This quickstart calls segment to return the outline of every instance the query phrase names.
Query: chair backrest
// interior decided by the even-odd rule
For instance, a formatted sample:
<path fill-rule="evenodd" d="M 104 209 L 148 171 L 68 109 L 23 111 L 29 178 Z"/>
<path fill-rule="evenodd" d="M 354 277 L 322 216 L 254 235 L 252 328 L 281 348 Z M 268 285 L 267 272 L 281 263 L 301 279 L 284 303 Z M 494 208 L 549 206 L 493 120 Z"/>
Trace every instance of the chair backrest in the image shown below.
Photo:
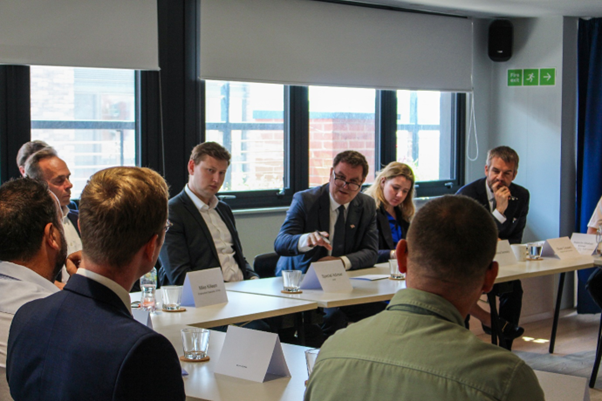
<path fill-rule="evenodd" d="M 253 263 L 253 267 L 256 273 L 259 274 L 260 278 L 275 277 L 276 267 L 279 257 L 279 255 L 275 253 L 264 253 L 256 256 Z"/>
<path fill-rule="evenodd" d="M 2 367 L 0 367 L 0 400 L 7 401 L 12 401 L 13 399 L 11 398 L 9 389 L 8 384 L 6 378 L 6 369 Z"/>

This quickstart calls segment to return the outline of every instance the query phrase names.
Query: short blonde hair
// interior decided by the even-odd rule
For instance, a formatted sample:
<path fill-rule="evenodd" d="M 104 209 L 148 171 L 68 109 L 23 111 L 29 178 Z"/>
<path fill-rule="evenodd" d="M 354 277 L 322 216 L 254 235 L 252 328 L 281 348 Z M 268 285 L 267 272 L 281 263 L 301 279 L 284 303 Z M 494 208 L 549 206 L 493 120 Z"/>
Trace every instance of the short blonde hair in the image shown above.
<path fill-rule="evenodd" d="M 411 184 L 410 189 L 404 201 L 396 207 L 400 210 L 403 219 L 409 222 L 415 214 L 414 195 L 414 188 L 415 178 L 412 169 L 406 164 L 394 161 L 389 164 L 379 172 L 373 184 L 364 192 L 375 199 L 377 208 L 380 208 L 382 204 L 388 204 L 384 196 L 383 190 L 380 184 L 383 180 L 387 181 L 394 178 L 402 176 L 409 180 Z"/>
<path fill-rule="evenodd" d="M 163 235 L 168 215 L 168 187 L 163 177 L 151 169 L 135 167 L 115 167 L 99 171 L 91 177 L 81 195 L 79 211 L 79 223 L 84 254 L 97 264 L 120 268 L 129 263 L 137 252 L 156 234 Z"/>

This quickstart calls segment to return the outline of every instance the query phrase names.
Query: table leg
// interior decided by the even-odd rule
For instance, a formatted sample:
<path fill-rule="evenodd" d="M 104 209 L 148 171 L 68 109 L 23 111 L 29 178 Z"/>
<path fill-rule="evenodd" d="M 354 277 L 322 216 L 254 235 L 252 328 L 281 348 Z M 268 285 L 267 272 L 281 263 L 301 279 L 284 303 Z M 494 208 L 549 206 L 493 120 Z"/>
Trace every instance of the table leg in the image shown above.
<path fill-rule="evenodd" d="M 501 328 L 498 324 L 498 317 L 496 301 L 496 296 L 492 291 L 487 294 L 487 298 L 490 306 L 491 324 L 491 330 L 492 344 L 498 345 L 498 338 L 500 347 L 505 348 L 505 341 L 503 337 L 501 332 Z"/>
<path fill-rule="evenodd" d="M 305 312 L 300 312 L 296 314 L 295 325 L 296 331 L 298 336 L 299 342 L 301 346 L 305 346 L 306 345 L 305 334 L 306 330 L 305 323 L 305 315 L 304 317 Z"/>
<path fill-rule="evenodd" d="M 559 317 L 559 313 L 561 304 L 563 290 L 566 273 L 562 272 L 564 273 L 560 273 L 555 309 L 554 314 L 553 324 L 549 348 L 549 353 L 554 353 L 555 341 Z"/>

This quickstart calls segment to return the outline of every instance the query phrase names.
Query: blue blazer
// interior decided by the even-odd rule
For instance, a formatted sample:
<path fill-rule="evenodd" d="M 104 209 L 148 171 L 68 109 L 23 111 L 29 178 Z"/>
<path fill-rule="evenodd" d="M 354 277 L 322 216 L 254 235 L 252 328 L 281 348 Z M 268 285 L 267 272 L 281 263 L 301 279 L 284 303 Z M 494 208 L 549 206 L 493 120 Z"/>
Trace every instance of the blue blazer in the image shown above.
<path fill-rule="evenodd" d="M 169 220 L 174 224 L 165 235 L 165 241 L 160 253 L 161 268 L 159 270 L 159 278 L 162 285 L 183 285 L 187 272 L 217 267 L 221 267 L 217 251 L 209 229 L 197 208 L 186 192 L 184 190 L 169 201 Z M 248 279 L 252 276 L 258 276 L 243 256 L 242 246 L 235 225 L 234 217 L 230 208 L 226 203 L 219 201 L 216 210 L 228 228 L 232 238 L 236 262 L 243 273 L 244 279 Z"/>
<path fill-rule="evenodd" d="M 512 244 L 518 244 L 522 242 L 522 236 L 526 223 L 529 206 L 530 195 L 528 189 L 513 183 L 509 187 L 510 193 L 518 200 L 509 200 L 507 209 L 504 214 L 506 218 L 505 223 L 501 224 L 498 220 L 494 218 L 498 229 L 498 237 L 503 240 L 508 240 Z M 490 210 L 490 206 L 485 187 L 486 178 L 482 178 L 464 186 L 458 190 L 457 194 L 464 195 L 473 198 L 488 210 Z"/>
<path fill-rule="evenodd" d="M 176 351 L 166 338 L 133 319 L 119 297 L 107 287 L 80 275 L 73 275 L 63 290 L 46 298 L 27 303 L 17 311 L 12 322 L 8 341 L 7 376 L 12 396 L 15 401 L 26 400 L 74 400 L 184 400 L 185 396 L 180 364 Z"/>
<path fill-rule="evenodd" d="M 330 208 L 329 185 L 325 185 L 296 193 L 287 214 L 286 218 L 274 243 L 275 252 L 281 256 L 277 265 L 276 276 L 281 275 L 282 270 L 302 270 L 304 274 L 312 263 L 327 255 L 328 251 L 323 247 L 316 247 L 305 253 L 299 253 L 298 248 L 299 237 L 303 234 L 318 230 L 328 232 L 330 225 Z M 376 225 L 376 209 L 374 200 L 365 194 L 360 193 L 350 202 L 347 213 L 345 237 L 345 255 L 350 261 L 353 269 L 372 267 L 376 262 L 378 254 L 378 235 Z"/>

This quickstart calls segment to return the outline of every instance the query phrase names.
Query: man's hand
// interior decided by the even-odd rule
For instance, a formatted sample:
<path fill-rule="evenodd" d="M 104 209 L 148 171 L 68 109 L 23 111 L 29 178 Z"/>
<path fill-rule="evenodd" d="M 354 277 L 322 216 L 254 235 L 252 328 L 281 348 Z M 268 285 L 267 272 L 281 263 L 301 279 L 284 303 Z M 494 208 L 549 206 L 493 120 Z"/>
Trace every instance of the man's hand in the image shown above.
<path fill-rule="evenodd" d="M 308 246 L 313 247 L 318 246 L 322 246 L 328 250 L 332 250 L 332 246 L 330 245 L 330 241 L 326 238 L 330 235 L 326 232 L 322 232 L 317 231 L 309 233 L 307 239 Z"/>
<path fill-rule="evenodd" d="M 67 271 L 70 276 L 74 275 L 79 267 L 81 261 L 82 255 L 82 254 L 81 250 L 80 250 L 69 255 L 66 260 L 65 262 L 65 266 Z"/>
<path fill-rule="evenodd" d="M 509 188 L 505 186 L 500 183 L 496 183 L 492 185 L 492 188 L 496 202 L 496 208 L 503 216 L 508 206 L 508 202 L 511 195 Z"/>

